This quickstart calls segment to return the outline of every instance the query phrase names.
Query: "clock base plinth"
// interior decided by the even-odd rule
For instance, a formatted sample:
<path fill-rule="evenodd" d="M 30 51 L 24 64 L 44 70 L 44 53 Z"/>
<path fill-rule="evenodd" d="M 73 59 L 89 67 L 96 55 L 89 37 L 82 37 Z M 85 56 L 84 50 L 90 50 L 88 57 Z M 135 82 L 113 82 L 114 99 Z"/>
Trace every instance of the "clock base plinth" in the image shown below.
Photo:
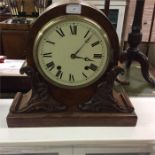
<path fill-rule="evenodd" d="M 7 121 L 8 127 L 40 127 L 59 126 L 135 126 L 137 121 L 137 117 L 134 111 L 130 113 L 131 112 L 101 112 L 97 113 L 89 112 L 82 112 L 77 110 L 77 111 L 70 112 L 64 111 L 66 112 L 57 112 L 51 113 L 47 112 L 25 113 L 14 113 L 10 112 L 7 117 Z M 122 102 L 119 104 L 123 104 L 126 106 L 130 108 L 131 104 L 129 100 L 126 95 L 122 92 L 119 96 L 119 100 Z M 16 99 L 13 103 L 11 107 L 20 104 L 18 99 L 20 99 L 21 101 L 22 94 L 18 92 Z"/>

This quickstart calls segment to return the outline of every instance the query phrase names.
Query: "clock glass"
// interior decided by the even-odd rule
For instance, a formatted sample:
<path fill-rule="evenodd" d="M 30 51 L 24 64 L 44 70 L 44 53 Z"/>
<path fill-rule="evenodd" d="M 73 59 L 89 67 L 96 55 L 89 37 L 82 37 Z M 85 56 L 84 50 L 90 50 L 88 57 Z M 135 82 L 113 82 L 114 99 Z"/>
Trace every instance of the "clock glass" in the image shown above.
<path fill-rule="evenodd" d="M 66 15 L 53 19 L 46 24 L 42 28 L 38 33 L 35 42 L 33 50 L 33 55 L 37 68 L 41 74 L 46 80 L 54 85 L 61 87 L 68 88 L 78 88 L 87 86 L 93 83 L 99 79 L 103 75 L 106 70 L 108 66 L 111 55 L 110 43 L 107 35 L 103 28 L 102 28 L 94 21 L 85 17 L 77 15 Z"/>

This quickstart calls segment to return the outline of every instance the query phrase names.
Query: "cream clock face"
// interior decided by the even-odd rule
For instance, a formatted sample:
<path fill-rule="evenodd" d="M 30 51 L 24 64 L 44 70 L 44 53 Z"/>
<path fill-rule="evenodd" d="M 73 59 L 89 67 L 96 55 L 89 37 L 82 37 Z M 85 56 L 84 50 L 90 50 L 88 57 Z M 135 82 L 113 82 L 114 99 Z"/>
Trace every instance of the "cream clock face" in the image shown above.
<path fill-rule="evenodd" d="M 60 87 L 71 88 L 76 88 L 88 86 L 100 78 L 103 74 L 107 68 L 109 62 L 110 56 L 110 46 L 108 38 L 105 31 L 98 25 L 93 21 L 84 17 L 79 16 L 75 15 L 69 15 L 67 16 L 63 16 L 55 19 L 46 24 L 41 30 L 38 34 L 36 38 L 34 48 L 33 50 L 34 58 L 37 68 L 45 79 L 49 82 L 55 85 Z"/>

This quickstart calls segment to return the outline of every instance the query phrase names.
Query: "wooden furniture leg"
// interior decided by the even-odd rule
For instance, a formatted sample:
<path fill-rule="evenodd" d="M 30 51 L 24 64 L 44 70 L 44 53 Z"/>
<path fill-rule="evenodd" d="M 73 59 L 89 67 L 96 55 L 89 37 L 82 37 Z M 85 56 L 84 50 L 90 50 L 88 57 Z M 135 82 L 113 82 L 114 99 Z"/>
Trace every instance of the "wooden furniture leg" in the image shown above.
<path fill-rule="evenodd" d="M 120 57 L 120 62 L 126 62 L 126 68 L 129 69 L 133 61 L 136 61 L 140 63 L 141 67 L 141 71 L 144 78 L 151 86 L 155 87 L 155 80 L 150 76 L 149 71 L 149 62 L 147 57 L 142 53 L 138 47 L 142 40 L 142 35 L 141 31 L 142 21 L 143 12 L 144 4 L 145 0 L 137 0 L 136 5 L 136 7 L 134 19 L 132 26 L 132 30 L 128 37 L 129 48 L 124 52 L 123 51 Z"/>

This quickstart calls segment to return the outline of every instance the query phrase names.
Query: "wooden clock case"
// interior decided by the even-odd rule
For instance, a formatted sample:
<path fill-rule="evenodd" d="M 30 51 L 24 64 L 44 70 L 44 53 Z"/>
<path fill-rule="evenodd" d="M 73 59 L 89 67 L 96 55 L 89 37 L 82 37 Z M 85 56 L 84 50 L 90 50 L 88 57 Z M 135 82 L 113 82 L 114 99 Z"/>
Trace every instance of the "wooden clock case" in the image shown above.
<path fill-rule="evenodd" d="M 31 77 L 32 81 L 32 88 L 27 94 L 17 93 L 10 109 L 10 112 L 7 117 L 7 122 L 9 127 L 16 127 L 59 126 L 134 126 L 136 123 L 137 117 L 131 104 L 127 96 L 124 92 L 116 92 L 113 88 L 114 82 L 116 79 L 117 75 L 123 72 L 123 69 L 118 67 L 119 51 L 120 53 L 118 38 L 114 28 L 110 22 L 104 14 L 90 5 L 84 2 L 76 0 L 71 1 L 65 1 L 60 3 L 56 3 L 52 5 L 39 17 L 38 17 L 33 25 L 29 35 L 29 40 L 27 46 L 27 65 L 21 68 L 21 72 L 26 74 Z M 66 13 L 66 6 L 71 4 L 81 5 L 81 14 L 79 15 L 86 17 L 95 21 L 107 32 L 111 45 L 111 49 L 113 54 L 108 67 L 106 71 L 102 77 L 96 82 L 91 85 L 84 88 L 76 89 L 66 89 L 57 87 L 47 82 L 41 75 L 38 71 L 33 58 L 33 48 L 36 36 L 42 27 L 50 20 L 60 16 L 68 15 L 70 13 Z"/>

